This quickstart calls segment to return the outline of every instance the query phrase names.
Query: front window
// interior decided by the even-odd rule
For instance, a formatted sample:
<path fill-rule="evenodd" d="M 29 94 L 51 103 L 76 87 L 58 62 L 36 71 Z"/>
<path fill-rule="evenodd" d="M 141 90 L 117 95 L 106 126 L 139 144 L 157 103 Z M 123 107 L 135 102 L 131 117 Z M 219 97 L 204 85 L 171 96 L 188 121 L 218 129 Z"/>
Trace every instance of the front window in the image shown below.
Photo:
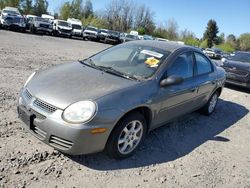
<path fill-rule="evenodd" d="M 137 79 L 145 79 L 151 77 L 168 56 L 169 56 L 170 52 L 160 49 L 139 45 L 119 45 L 121 46 L 116 46 L 108 49 L 90 58 L 92 64 L 98 68 L 104 68 L 105 70 L 110 69 L 114 70 L 126 76 Z"/>
<path fill-rule="evenodd" d="M 250 63 L 250 53 L 238 53 L 240 52 L 234 54 L 236 55 L 233 56 L 229 56 L 228 58 L 229 60 L 238 61 L 246 63 Z"/>
<path fill-rule="evenodd" d="M 81 25 L 73 24 L 72 23 L 72 28 L 75 29 L 81 30 L 82 29 Z"/>
<path fill-rule="evenodd" d="M 185 79 L 193 77 L 194 67 L 193 58 L 192 53 L 184 53 L 177 57 L 177 58 L 170 67 L 167 71 L 167 76 L 178 76 L 184 79 Z"/>

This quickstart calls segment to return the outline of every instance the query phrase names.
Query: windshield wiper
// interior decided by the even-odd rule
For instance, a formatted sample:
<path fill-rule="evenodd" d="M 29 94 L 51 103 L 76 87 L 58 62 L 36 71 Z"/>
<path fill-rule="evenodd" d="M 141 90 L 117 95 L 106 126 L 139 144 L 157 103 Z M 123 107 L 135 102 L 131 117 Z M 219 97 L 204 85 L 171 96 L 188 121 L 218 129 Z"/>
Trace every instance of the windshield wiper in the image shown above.
<path fill-rule="evenodd" d="M 110 66 L 106 66 L 96 65 L 92 59 L 90 58 L 83 60 L 79 60 L 79 62 L 90 67 L 103 71 L 109 73 L 113 74 L 117 76 L 132 80 L 139 80 L 139 79 L 133 76 L 128 75 L 121 72 L 117 70 Z"/>
<path fill-rule="evenodd" d="M 99 68 L 108 73 L 110 73 L 124 78 L 132 80 L 138 80 L 137 78 L 123 73 L 117 70 L 110 66 L 98 66 Z"/>
<path fill-rule="evenodd" d="M 100 70 L 101 69 L 97 67 L 99 66 L 95 65 L 94 61 L 90 58 L 87 59 L 82 60 L 78 60 L 79 62 L 83 64 L 93 68 L 98 69 Z"/>

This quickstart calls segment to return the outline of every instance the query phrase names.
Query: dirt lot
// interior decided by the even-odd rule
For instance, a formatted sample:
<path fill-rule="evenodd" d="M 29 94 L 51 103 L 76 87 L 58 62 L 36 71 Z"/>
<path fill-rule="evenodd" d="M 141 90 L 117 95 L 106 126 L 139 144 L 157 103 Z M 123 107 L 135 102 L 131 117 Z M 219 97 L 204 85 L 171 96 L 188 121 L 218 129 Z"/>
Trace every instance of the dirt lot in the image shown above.
<path fill-rule="evenodd" d="M 250 187 L 250 146 L 249 142 L 250 136 L 250 95 L 248 91 L 235 88 L 225 88 L 214 114 L 208 118 L 197 113 L 192 113 L 175 121 L 168 126 L 162 127 L 150 133 L 143 145 L 132 158 L 121 161 L 111 160 L 103 153 L 86 156 L 66 156 L 39 141 L 26 131 L 16 114 L 16 108 L 18 93 L 27 78 L 34 70 L 41 69 L 62 63 L 84 58 L 109 46 L 107 45 L 93 42 L 31 35 L 0 30 L 0 187 L 131 187 Z"/>

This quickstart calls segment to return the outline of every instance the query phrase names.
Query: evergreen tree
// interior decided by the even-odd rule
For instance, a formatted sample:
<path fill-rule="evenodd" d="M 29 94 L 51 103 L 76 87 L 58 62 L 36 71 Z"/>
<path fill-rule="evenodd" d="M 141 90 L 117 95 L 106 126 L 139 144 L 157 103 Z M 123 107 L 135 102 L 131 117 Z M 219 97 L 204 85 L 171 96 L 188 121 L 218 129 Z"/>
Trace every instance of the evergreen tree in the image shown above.
<path fill-rule="evenodd" d="M 206 30 L 204 34 L 204 40 L 207 39 L 207 44 L 210 49 L 213 45 L 218 43 L 218 39 L 217 35 L 219 31 L 219 29 L 217 25 L 216 21 L 211 19 L 212 20 L 208 20 L 210 21 L 208 22 Z"/>
<path fill-rule="evenodd" d="M 47 14 L 48 2 L 47 0 L 35 0 L 34 9 L 34 14 L 38 16 L 41 16 L 43 14 Z"/>

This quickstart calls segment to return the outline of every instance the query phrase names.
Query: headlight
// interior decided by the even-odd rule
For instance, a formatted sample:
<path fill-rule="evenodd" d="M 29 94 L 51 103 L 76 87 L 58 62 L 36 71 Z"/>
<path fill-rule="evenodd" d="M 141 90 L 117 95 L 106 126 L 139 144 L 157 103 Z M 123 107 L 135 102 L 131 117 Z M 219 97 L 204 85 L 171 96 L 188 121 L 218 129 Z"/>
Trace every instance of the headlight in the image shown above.
<path fill-rule="evenodd" d="M 63 113 L 63 119 L 68 122 L 71 123 L 83 123 L 88 121 L 92 119 L 96 113 L 97 109 L 97 105 L 94 102 L 90 101 L 79 101 L 81 102 L 77 102 L 73 104 L 72 104 L 65 109 Z"/>
<path fill-rule="evenodd" d="M 33 72 L 28 78 L 24 85 L 25 88 L 28 83 L 33 77 L 36 73 L 37 72 Z"/>

